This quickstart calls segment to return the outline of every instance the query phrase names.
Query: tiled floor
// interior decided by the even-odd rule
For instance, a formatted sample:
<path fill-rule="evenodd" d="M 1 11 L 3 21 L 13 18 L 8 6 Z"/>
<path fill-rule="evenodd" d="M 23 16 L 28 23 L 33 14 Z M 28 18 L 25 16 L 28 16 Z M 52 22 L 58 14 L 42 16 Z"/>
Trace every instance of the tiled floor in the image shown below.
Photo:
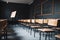
<path fill-rule="evenodd" d="M 10 25 L 12 24 L 8 25 L 8 30 L 7 28 L 8 34 L 8 40 L 45 40 L 45 35 L 44 37 L 42 32 L 41 37 L 40 39 L 40 34 L 39 33 L 41 32 L 34 30 L 32 30 L 29 28 L 20 24 Z M 50 40 L 56 40 L 54 36 L 54 35 L 51 37 L 50 37 L 48 35 L 47 40 L 49 40 L 49 37 L 50 38 Z M 45 34 L 46 34 L 46 33 L 45 32 Z"/>

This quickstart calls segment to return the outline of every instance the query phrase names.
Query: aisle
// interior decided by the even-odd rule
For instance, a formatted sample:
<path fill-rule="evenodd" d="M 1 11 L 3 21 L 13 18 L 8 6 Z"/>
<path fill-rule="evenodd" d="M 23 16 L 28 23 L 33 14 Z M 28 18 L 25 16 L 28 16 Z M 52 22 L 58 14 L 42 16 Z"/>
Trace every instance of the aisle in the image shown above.
<path fill-rule="evenodd" d="M 26 26 L 20 24 L 10 25 L 12 24 L 8 25 L 8 40 L 40 40 L 40 36 L 38 31 L 32 30 L 30 29 Z M 41 40 L 45 40 L 45 36 L 44 38 L 43 34 L 41 34 Z M 55 39 L 51 37 L 50 39 L 55 40 Z M 48 35 L 48 37 L 47 40 L 49 37 Z"/>

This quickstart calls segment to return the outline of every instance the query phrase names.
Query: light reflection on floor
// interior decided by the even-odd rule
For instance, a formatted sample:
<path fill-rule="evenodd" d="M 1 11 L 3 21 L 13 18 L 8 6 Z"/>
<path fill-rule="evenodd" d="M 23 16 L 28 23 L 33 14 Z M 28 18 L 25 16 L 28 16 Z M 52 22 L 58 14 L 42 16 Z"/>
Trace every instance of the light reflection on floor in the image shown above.
<path fill-rule="evenodd" d="M 36 32 L 33 30 L 31 31 L 32 30 L 26 27 L 27 27 L 19 24 L 19 25 L 10 25 L 10 27 L 11 29 L 14 30 L 14 33 L 16 33 L 16 36 L 13 37 L 12 38 L 14 38 L 14 40 L 40 40 L 40 35 L 39 35 L 39 32 Z M 45 37 L 43 37 L 43 35 L 41 35 L 41 40 L 45 40 Z M 54 36 L 53 38 L 51 37 L 50 40 L 55 40 Z M 34 35 L 34 33 L 36 34 Z M 15 38 L 14 37 L 15 37 Z M 48 38 L 47 38 L 48 39 Z"/>
<path fill-rule="evenodd" d="M 39 40 L 39 33 L 35 33 L 37 34 L 35 38 L 34 36 L 34 34 L 33 30 L 31 35 L 30 32 L 32 30 L 28 30 L 24 29 L 21 27 L 17 25 L 15 25 L 17 26 L 13 28 L 17 34 L 17 36 L 22 36 L 23 38 L 23 40 Z M 29 32 L 28 33 L 28 31 L 29 31 Z"/>

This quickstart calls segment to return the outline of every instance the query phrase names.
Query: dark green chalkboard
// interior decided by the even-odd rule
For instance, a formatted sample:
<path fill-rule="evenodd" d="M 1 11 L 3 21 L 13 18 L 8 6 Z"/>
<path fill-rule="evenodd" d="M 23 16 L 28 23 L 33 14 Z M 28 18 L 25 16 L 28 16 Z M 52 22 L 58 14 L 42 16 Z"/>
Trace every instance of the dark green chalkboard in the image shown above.
<path fill-rule="evenodd" d="M 49 0 L 41 3 L 42 5 L 41 9 L 42 7 L 41 11 L 42 9 L 42 15 L 52 15 L 53 13 L 53 5 L 54 7 L 53 2 L 54 4 L 53 0 Z"/>

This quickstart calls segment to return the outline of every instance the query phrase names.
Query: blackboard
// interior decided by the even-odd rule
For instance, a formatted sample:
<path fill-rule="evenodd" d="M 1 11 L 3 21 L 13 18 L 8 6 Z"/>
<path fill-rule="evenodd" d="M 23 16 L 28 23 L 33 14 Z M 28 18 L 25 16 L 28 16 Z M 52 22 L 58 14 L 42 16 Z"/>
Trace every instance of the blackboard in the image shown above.
<path fill-rule="evenodd" d="M 55 6 L 55 13 L 60 13 L 60 0 L 54 0 Z"/>
<path fill-rule="evenodd" d="M 42 4 L 42 8 L 41 6 L 42 10 L 41 8 L 42 12 L 42 15 L 52 15 L 53 13 L 53 0 L 49 0 L 41 3 Z"/>

